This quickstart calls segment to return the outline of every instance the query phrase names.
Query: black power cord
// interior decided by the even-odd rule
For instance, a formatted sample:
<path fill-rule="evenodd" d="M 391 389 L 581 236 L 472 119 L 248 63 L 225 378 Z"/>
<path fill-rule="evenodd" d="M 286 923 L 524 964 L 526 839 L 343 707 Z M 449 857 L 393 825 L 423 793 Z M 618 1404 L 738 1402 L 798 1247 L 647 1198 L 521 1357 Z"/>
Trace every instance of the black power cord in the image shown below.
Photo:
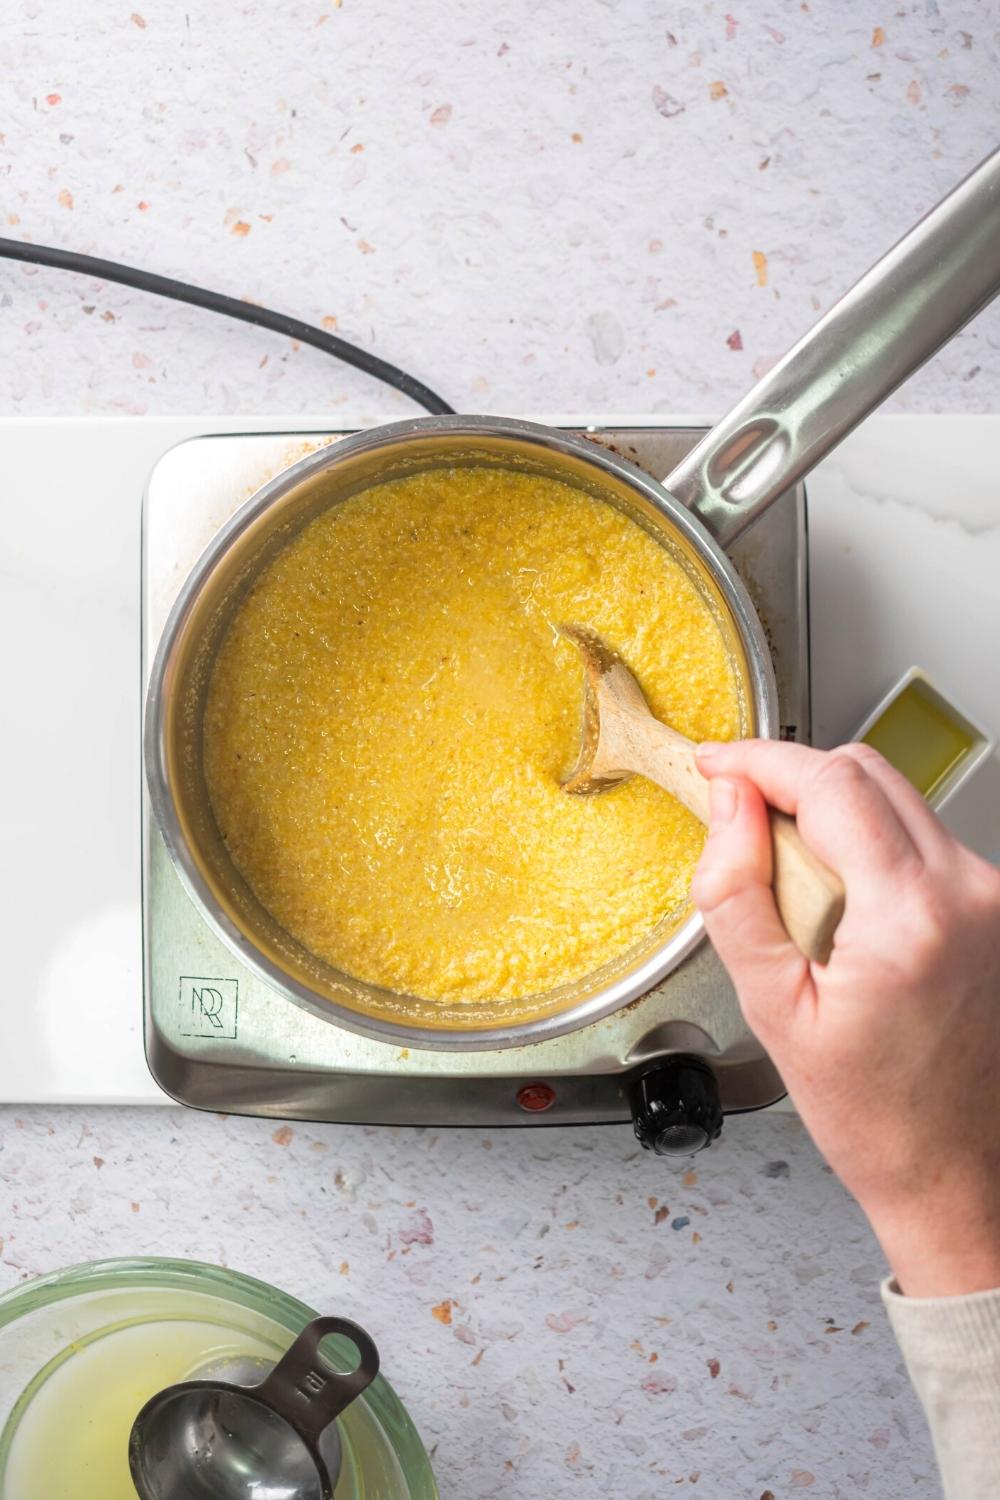
<path fill-rule="evenodd" d="M 57 248 L 0 238 L 0 257 L 67 270 L 122 284 L 141 291 L 183 302 L 279 333 L 317 348 L 391 386 L 433 414 L 450 414 L 455 410 L 431 389 L 404 371 L 345 340 L 292 317 L 183 282 L 107 260 Z"/>

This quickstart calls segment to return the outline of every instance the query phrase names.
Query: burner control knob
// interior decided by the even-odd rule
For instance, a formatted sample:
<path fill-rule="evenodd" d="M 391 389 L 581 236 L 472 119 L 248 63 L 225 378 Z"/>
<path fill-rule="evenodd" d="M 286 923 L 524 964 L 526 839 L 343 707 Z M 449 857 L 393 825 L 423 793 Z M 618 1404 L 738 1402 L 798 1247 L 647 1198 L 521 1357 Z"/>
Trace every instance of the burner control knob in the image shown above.
<path fill-rule="evenodd" d="M 698 1059 L 689 1057 L 672 1057 L 637 1079 L 630 1089 L 630 1100 L 636 1137 L 644 1148 L 665 1156 L 687 1156 L 708 1146 L 720 1134 L 723 1118 L 717 1083 L 712 1070 Z"/>

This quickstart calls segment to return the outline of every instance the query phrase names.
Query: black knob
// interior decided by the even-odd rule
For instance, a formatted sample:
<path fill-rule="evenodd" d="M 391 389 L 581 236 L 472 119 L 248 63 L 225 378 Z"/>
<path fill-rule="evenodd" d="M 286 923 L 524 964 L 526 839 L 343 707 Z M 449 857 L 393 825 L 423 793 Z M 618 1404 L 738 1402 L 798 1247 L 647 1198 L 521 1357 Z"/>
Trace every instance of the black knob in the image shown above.
<path fill-rule="evenodd" d="M 630 1098 L 635 1134 L 642 1146 L 660 1155 L 687 1156 L 708 1146 L 721 1132 L 723 1117 L 717 1082 L 711 1069 L 697 1058 L 676 1055 L 641 1076 L 631 1085 Z"/>

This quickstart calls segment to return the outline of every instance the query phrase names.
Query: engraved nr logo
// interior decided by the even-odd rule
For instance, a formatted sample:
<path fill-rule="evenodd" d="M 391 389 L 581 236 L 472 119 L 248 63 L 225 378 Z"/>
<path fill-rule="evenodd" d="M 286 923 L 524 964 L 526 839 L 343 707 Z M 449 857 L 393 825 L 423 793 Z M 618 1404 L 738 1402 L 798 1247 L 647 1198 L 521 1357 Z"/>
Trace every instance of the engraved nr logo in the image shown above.
<path fill-rule="evenodd" d="M 180 1035 L 235 1040 L 238 1032 L 238 980 L 181 975 L 179 994 L 180 1018 Z"/>

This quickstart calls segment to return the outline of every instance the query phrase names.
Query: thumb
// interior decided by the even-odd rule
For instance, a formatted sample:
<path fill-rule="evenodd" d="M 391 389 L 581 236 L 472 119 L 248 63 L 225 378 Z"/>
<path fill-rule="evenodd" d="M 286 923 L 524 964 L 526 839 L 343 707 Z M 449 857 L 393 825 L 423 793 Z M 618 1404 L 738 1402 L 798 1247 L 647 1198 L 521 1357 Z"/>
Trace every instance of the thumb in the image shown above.
<path fill-rule="evenodd" d="M 808 963 L 788 937 L 776 907 L 772 887 L 772 849 L 767 807 L 757 787 L 745 780 L 714 777 L 710 785 L 711 818 L 708 838 L 692 884 L 692 899 L 703 914 L 708 935 L 734 983 L 747 1023 L 760 1035 L 786 1018 L 810 973 Z"/>

